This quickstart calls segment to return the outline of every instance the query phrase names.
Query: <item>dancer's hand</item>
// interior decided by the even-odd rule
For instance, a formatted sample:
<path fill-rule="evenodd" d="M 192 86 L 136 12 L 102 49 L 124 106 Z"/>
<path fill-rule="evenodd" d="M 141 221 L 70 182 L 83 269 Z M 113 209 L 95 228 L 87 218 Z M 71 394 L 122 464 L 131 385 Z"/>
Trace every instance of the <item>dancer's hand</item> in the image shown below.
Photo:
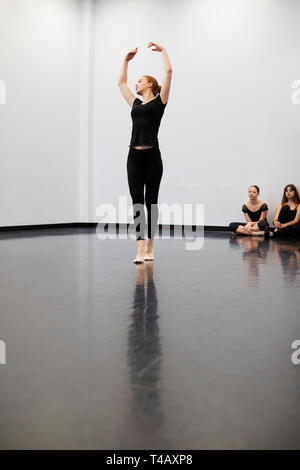
<path fill-rule="evenodd" d="M 125 60 L 130 61 L 136 54 L 138 49 L 138 45 L 136 48 L 132 50 L 126 55 Z"/>
<path fill-rule="evenodd" d="M 161 51 L 165 48 L 164 47 L 158 44 L 153 42 L 149 42 L 147 48 L 148 46 L 148 48 L 153 46 L 156 48 L 150 50 L 154 51 L 163 52 Z"/>
<path fill-rule="evenodd" d="M 281 228 L 282 226 L 282 225 L 279 221 L 275 221 L 274 224 L 275 227 L 277 228 Z"/>
<path fill-rule="evenodd" d="M 243 225 L 242 231 L 247 234 L 249 234 L 251 232 L 250 227 L 247 223 L 244 227 Z"/>

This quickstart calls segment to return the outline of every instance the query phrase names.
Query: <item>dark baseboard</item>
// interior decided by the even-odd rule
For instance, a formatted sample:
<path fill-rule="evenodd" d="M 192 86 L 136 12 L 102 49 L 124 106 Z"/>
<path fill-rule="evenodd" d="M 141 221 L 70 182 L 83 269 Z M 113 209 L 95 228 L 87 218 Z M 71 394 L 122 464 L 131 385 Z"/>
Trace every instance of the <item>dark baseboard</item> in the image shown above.
<path fill-rule="evenodd" d="M 99 223 L 79 222 L 75 222 L 73 223 L 44 224 L 32 225 L 6 226 L 0 227 L 0 232 L 12 231 L 35 230 L 51 229 L 70 228 L 95 228 L 99 225 L 105 227 L 109 224 L 105 223 L 97 224 Z M 158 228 L 161 233 L 163 227 L 169 227 L 171 231 L 188 229 L 196 232 L 196 225 L 189 226 L 177 225 L 172 225 L 168 226 L 159 224 Z M 204 232 L 228 232 L 230 231 L 228 226 L 204 226 Z M 118 231 L 121 228 L 128 228 L 131 224 L 121 223 L 115 223 L 117 224 L 110 223 L 111 226 L 115 225 L 115 227 Z"/>

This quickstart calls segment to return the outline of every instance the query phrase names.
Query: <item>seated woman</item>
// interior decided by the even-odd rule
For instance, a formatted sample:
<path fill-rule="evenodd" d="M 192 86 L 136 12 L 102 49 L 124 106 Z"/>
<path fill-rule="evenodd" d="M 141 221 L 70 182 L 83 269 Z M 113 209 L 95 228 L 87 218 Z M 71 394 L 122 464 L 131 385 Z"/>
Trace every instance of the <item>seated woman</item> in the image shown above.
<path fill-rule="evenodd" d="M 231 231 L 238 234 L 249 235 L 265 235 L 265 229 L 268 225 L 267 218 L 267 214 L 268 208 L 267 204 L 262 201 L 258 199 L 259 191 L 259 187 L 255 185 L 249 187 L 248 193 L 249 195 L 249 201 L 241 207 L 247 223 L 238 222 L 234 222 L 230 223 L 229 227 Z"/>
<path fill-rule="evenodd" d="M 300 239 L 300 200 L 298 192 L 294 184 L 288 184 L 284 189 L 282 200 L 278 206 L 274 218 L 274 229 L 269 230 L 269 227 L 266 227 L 265 232 L 265 238 L 279 238 L 296 237 Z"/>

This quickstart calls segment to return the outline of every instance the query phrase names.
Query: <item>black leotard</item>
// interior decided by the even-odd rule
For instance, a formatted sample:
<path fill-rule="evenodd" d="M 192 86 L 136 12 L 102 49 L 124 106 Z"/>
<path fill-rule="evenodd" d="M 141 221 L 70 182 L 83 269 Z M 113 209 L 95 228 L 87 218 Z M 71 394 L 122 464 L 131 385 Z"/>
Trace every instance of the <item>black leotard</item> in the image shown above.
<path fill-rule="evenodd" d="M 298 222 L 285 227 L 281 227 L 276 230 L 272 228 L 273 234 L 274 239 L 278 238 L 282 238 L 295 237 L 298 239 L 300 238 L 300 223 Z M 283 224 L 293 221 L 295 219 L 297 212 L 297 208 L 299 204 L 297 204 L 296 208 L 292 210 L 288 204 L 284 204 L 281 208 L 278 218 L 278 221 Z"/>
<path fill-rule="evenodd" d="M 286 223 L 291 221 L 295 219 L 297 210 L 298 204 L 294 210 L 292 210 L 288 204 L 286 204 L 282 206 L 278 217 L 278 221 L 281 223 Z"/>
<path fill-rule="evenodd" d="M 263 203 L 257 211 L 252 211 L 248 208 L 246 204 L 243 204 L 242 209 L 243 212 L 248 214 L 252 222 L 256 222 L 259 221 L 262 212 L 263 212 L 269 209 L 266 203 Z"/>
<path fill-rule="evenodd" d="M 133 124 L 132 129 L 131 139 L 129 147 L 146 145 L 157 146 L 158 144 L 158 140 L 157 136 L 160 125 L 161 119 L 164 113 L 165 108 L 167 104 L 162 102 L 160 94 L 158 94 L 155 98 L 144 104 L 142 102 L 139 98 L 134 99 L 131 115 Z"/>

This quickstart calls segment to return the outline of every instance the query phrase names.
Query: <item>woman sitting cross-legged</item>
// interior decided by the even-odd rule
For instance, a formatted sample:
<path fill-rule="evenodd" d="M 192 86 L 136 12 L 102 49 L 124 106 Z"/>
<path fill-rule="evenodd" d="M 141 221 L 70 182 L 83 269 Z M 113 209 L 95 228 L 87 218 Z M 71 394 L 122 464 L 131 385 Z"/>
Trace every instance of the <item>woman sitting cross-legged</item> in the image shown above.
<path fill-rule="evenodd" d="M 231 231 L 237 234 L 248 235 L 252 236 L 261 235 L 265 235 L 265 229 L 268 225 L 267 217 L 268 207 L 266 203 L 258 199 L 259 191 L 259 187 L 255 185 L 249 187 L 248 193 L 249 195 L 249 201 L 245 204 L 243 204 L 242 209 L 247 223 L 238 222 L 234 222 L 230 223 L 229 227 Z"/>
<path fill-rule="evenodd" d="M 292 237 L 300 239 L 300 200 L 298 192 L 294 184 L 288 184 L 284 189 L 282 200 L 278 206 L 274 218 L 274 229 L 269 229 L 269 227 L 266 227 L 265 232 L 265 239 L 272 238 L 274 239 L 279 238 L 288 238 Z"/>

